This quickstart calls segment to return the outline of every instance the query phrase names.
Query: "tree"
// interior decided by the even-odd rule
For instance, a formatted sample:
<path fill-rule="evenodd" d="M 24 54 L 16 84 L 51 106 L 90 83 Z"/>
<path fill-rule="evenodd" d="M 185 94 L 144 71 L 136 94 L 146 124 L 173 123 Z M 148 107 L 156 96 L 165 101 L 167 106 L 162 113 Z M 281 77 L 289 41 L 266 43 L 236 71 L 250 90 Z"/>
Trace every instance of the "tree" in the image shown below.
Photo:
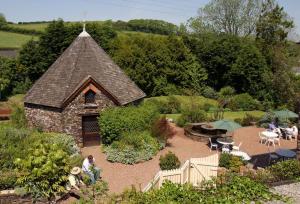
<path fill-rule="evenodd" d="M 197 59 L 202 65 L 206 70 L 208 75 L 209 81 L 208 79 L 207 84 L 217 90 L 225 86 L 229 85 L 229 81 L 226 74 L 231 70 L 231 66 L 236 60 L 242 43 L 240 39 L 236 36 L 229 35 L 225 34 L 202 34 L 195 37 L 185 37 L 184 39 L 185 43 L 189 48 L 193 54 L 197 57 Z"/>
<path fill-rule="evenodd" d="M 5 17 L 4 14 L 0 13 L 0 28 L 7 25 L 7 22 Z"/>
<path fill-rule="evenodd" d="M 194 31 L 197 32 L 208 30 L 220 33 L 223 32 L 228 34 L 246 36 L 252 34 L 255 30 L 255 26 L 258 19 L 261 7 L 261 1 L 257 0 L 211 0 L 208 4 L 198 10 L 198 16 L 190 19 L 188 23 L 190 28 Z"/>
<path fill-rule="evenodd" d="M 225 75 L 228 80 L 230 85 L 234 87 L 239 93 L 243 93 L 247 92 L 259 99 L 261 95 L 260 91 L 266 89 L 266 82 L 270 80 L 270 72 L 265 59 L 257 47 L 253 43 L 252 41 L 248 42 L 244 41 L 241 46 L 241 48 L 237 54 L 237 57 L 235 61 L 231 66 L 230 71 Z"/>
<path fill-rule="evenodd" d="M 291 68 L 288 61 L 287 42 L 287 37 L 289 32 L 293 26 L 293 22 L 288 16 L 282 7 L 281 7 L 273 0 L 264 1 L 262 12 L 257 23 L 256 30 L 256 40 L 257 44 L 263 53 L 266 60 L 267 64 L 270 68 L 272 72 L 272 82 L 269 87 L 269 91 L 268 92 L 272 93 L 274 102 L 278 105 L 287 104 L 291 105 L 295 104 L 294 100 L 296 99 L 294 81 L 293 83 Z"/>
<path fill-rule="evenodd" d="M 119 36 L 112 44 L 110 51 L 116 63 L 123 69 L 124 69 L 131 79 L 136 82 L 139 87 L 149 95 L 154 96 L 160 95 L 179 94 L 184 89 L 193 89 L 199 93 L 204 86 L 207 78 L 206 72 L 196 60 L 195 56 L 186 47 L 181 39 L 173 36 L 168 37 L 162 36 L 147 36 L 138 34 L 127 36 Z"/>

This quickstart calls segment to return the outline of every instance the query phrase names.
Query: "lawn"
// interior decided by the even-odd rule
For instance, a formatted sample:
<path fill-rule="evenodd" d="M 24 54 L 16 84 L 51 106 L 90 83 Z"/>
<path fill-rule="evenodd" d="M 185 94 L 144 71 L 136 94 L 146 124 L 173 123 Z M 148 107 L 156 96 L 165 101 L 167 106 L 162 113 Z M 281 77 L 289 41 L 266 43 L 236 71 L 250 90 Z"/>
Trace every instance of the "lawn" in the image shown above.
<path fill-rule="evenodd" d="M 27 42 L 32 39 L 36 40 L 39 38 L 29 35 L 20 34 L 8 32 L 0 31 L 0 48 L 20 48 Z"/>
<path fill-rule="evenodd" d="M 203 107 L 206 104 L 210 104 L 208 105 L 216 107 L 217 105 L 218 104 L 216 100 L 206 98 L 202 96 L 183 96 L 175 95 L 175 96 L 179 101 L 181 104 L 181 109 L 184 109 L 191 104 L 195 104 L 194 105 Z M 155 99 L 159 101 L 167 101 L 169 96 L 158 96 L 160 97 L 154 97 L 144 99 L 147 100 Z"/>
<path fill-rule="evenodd" d="M 252 115 L 256 117 L 261 117 L 266 113 L 262 111 L 236 111 L 238 112 L 228 111 L 230 112 L 225 112 L 224 115 L 224 119 L 228 119 L 233 120 L 237 118 L 241 118 L 242 120 L 246 114 L 247 113 Z M 181 114 L 167 114 L 166 116 L 167 118 L 171 118 L 175 121 L 179 118 Z M 208 113 L 209 118 L 211 115 L 211 113 Z"/>
<path fill-rule="evenodd" d="M 48 23 L 37 23 L 35 24 L 11 24 L 8 26 L 15 27 L 24 29 L 33 30 L 40 31 L 44 31 L 45 29 L 48 25 Z"/>

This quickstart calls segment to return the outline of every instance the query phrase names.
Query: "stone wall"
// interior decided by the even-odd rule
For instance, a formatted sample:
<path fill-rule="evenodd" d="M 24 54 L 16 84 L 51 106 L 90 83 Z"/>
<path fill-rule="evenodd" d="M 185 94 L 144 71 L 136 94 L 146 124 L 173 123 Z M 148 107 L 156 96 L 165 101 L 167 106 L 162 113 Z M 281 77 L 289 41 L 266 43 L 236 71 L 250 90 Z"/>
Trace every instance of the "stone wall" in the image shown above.
<path fill-rule="evenodd" d="M 60 109 L 30 104 L 25 104 L 25 113 L 28 123 L 29 126 L 32 127 L 40 128 L 44 131 L 49 132 L 62 132 L 63 128 L 62 127 L 61 117 L 61 113 Z"/>
<path fill-rule="evenodd" d="M 108 107 L 116 106 L 116 104 L 103 92 L 92 85 L 89 86 L 77 95 L 65 108 L 61 109 L 41 106 L 37 105 L 29 104 L 25 104 L 25 111 L 26 117 L 28 121 L 29 126 L 34 127 L 40 128 L 45 131 L 61 132 L 69 134 L 74 136 L 78 144 L 83 145 L 82 130 L 82 116 L 87 115 L 97 115 L 102 110 Z M 95 100 L 95 104 L 85 104 L 85 93 L 91 89 L 96 93 Z"/>
<path fill-rule="evenodd" d="M 78 143 L 82 145 L 83 144 L 82 131 L 82 116 L 87 115 L 95 115 L 99 114 L 100 111 L 108 107 L 116 106 L 115 105 L 115 103 L 107 97 L 104 93 L 97 89 L 97 90 L 93 89 L 96 93 L 95 100 L 95 104 L 85 104 L 85 93 L 86 91 L 81 92 L 71 103 L 69 103 L 67 107 L 63 110 L 62 115 L 63 132 L 70 134 L 75 136 Z"/>

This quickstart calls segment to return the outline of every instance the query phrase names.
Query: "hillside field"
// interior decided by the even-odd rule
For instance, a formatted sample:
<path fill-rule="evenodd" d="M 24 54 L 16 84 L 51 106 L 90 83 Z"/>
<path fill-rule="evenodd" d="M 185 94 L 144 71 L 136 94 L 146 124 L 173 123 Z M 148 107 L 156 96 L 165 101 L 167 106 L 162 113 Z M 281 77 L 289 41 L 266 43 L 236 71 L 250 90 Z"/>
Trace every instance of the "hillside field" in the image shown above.
<path fill-rule="evenodd" d="M 0 31 L 0 48 L 20 48 L 27 42 L 32 39 L 37 40 L 38 38 L 39 37 L 28 35 L 20 34 L 8 32 Z"/>
<path fill-rule="evenodd" d="M 45 29 L 48 25 L 48 23 L 37 23 L 35 24 L 11 24 L 8 26 L 15 27 L 24 29 L 33 30 L 40 31 L 44 31 Z"/>

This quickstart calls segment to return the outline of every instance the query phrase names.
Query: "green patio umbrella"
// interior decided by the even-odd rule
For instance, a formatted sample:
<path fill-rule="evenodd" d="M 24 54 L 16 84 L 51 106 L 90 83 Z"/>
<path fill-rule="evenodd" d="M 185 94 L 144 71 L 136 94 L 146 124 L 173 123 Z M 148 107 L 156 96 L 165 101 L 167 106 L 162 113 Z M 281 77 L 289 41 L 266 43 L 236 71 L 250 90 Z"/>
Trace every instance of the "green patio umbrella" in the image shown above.
<path fill-rule="evenodd" d="M 283 110 L 277 111 L 273 111 L 276 117 L 287 120 L 287 119 L 294 118 L 298 118 L 298 115 L 295 113 L 287 109 Z"/>
<path fill-rule="evenodd" d="M 222 120 L 216 121 L 212 123 L 211 123 L 214 128 L 217 129 L 221 129 L 229 131 L 227 132 L 232 132 L 237 129 L 242 127 L 241 126 L 241 125 L 233 121 L 224 119 Z"/>

